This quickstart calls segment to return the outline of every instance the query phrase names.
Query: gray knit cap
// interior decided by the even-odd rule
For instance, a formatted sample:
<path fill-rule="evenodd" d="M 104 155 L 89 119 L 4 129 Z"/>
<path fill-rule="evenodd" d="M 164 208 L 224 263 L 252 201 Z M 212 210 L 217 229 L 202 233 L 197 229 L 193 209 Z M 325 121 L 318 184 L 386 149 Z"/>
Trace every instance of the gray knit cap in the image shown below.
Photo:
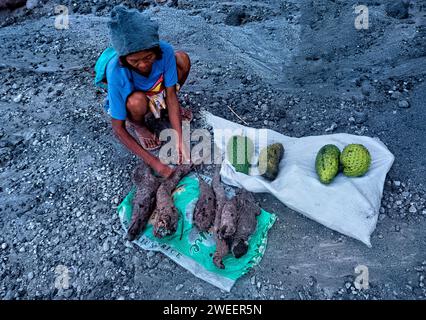
<path fill-rule="evenodd" d="M 159 41 L 158 26 L 157 22 L 151 20 L 147 14 L 144 14 L 135 9 L 129 9 L 122 5 L 118 5 L 112 9 L 110 18 L 108 25 L 110 33 L 110 37 L 113 47 L 119 56 L 125 56 L 132 53 L 152 48 L 159 45 Z"/>

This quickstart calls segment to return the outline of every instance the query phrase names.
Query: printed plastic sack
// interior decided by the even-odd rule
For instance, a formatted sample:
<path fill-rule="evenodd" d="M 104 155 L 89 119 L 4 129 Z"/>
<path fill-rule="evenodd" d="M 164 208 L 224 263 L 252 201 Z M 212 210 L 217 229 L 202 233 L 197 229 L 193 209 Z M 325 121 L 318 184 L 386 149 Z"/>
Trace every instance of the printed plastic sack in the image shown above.
<path fill-rule="evenodd" d="M 276 221 L 276 216 L 263 210 L 257 218 L 257 228 L 249 240 L 249 249 L 246 255 L 238 259 L 229 254 L 223 259 L 226 269 L 219 269 L 213 263 L 212 255 L 215 251 L 216 247 L 212 234 L 207 232 L 199 232 L 196 227 L 192 225 L 192 215 L 199 196 L 199 189 L 198 180 L 192 173 L 181 180 L 173 194 L 174 203 L 180 215 L 176 233 L 161 239 L 156 238 L 153 234 L 153 228 L 151 219 L 142 234 L 134 243 L 146 250 L 153 250 L 161 252 L 196 276 L 208 282 L 221 289 L 229 292 L 237 279 L 244 275 L 254 266 L 260 262 L 266 249 L 268 231 Z M 132 215 L 132 202 L 134 194 L 133 189 L 118 207 L 118 215 L 126 232 Z M 231 197 L 232 191 L 227 188 L 227 195 Z M 212 179 L 204 177 L 207 182 Z"/>
<path fill-rule="evenodd" d="M 276 179 L 271 182 L 256 174 L 259 172 L 254 168 L 248 175 L 235 171 L 234 167 L 224 158 L 221 171 L 222 181 L 227 184 L 244 188 L 251 192 L 270 193 L 290 208 L 314 220 L 331 229 L 361 241 L 371 248 L 370 237 L 376 226 L 382 197 L 385 178 L 393 163 L 395 157 L 379 139 L 342 133 L 336 134 L 295 138 L 289 137 L 268 129 L 256 129 L 243 126 L 205 112 L 204 117 L 206 122 L 213 127 L 215 143 L 223 155 L 226 151 L 226 143 L 230 135 L 241 134 L 251 137 L 255 145 L 255 155 L 252 160 L 252 164 L 257 163 L 259 150 L 267 145 L 278 142 L 283 144 L 285 150 L 284 155 L 279 167 L 279 173 Z M 327 144 L 334 144 L 342 151 L 345 146 L 353 143 L 362 144 L 367 147 L 372 157 L 372 161 L 369 171 L 362 177 L 350 178 L 340 173 L 330 185 L 325 185 L 320 182 L 315 171 L 315 161 L 317 153 L 321 147 Z"/>

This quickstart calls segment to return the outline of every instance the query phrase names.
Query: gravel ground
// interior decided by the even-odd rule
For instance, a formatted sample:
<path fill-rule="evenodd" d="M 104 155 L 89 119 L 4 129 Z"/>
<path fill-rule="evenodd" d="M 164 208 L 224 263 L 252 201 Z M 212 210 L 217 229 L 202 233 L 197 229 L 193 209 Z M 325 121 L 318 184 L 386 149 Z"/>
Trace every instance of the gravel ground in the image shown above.
<path fill-rule="evenodd" d="M 353 1 L 164 1 L 121 1 L 129 6 L 151 11 L 159 21 L 162 38 L 190 54 L 193 64 L 190 76 L 180 95 L 181 103 L 195 111 L 194 128 L 204 126 L 198 111 L 206 110 L 233 121 L 240 122 L 226 107 L 231 106 L 251 127 L 267 127 L 293 137 L 341 132 L 379 137 L 395 155 L 396 160 L 386 180 L 377 228 L 372 237 L 373 248 L 332 231 L 294 212 L 267 194 L 256 194 L 256 199 L 264 209 L 277 214 L 279 219 L 270 232 L 267 251 L 261 263 L 239 281 L 228 294 L 196 278 L 161 254 L 143 251 L 125 240 L 115 209 L 131 187 L 130 174 L 138 160 L 121 146 L 113 136 L 108 119 L 102 109 L 105 92 L 94 87 L 92 70 L 97 57 L 108 44 L 106 24 L 108 13 L 116 1 L 65 1 L 70 9 L 70 29 L 55 30 L 54 1 L 34 1 L 35 7 L 0 11 L 0 220 L 0 299 L 425 299 L 426 246 L 426 207 L 425 202 L 426 154 L 426 55 L 426 5 L 418 0 L 405 7 L 402 1 L 390 6 L 386 1 L 363 1 L 368 5 L 371 25 L 368 30 L 355 30 Z M 369 268 L 369 290 L 358 290 L 354 287 L 355 267 L 362 264 Z M 55 283 L 63 270 L 68 272 L 69 287 L 58 290 Z"/>

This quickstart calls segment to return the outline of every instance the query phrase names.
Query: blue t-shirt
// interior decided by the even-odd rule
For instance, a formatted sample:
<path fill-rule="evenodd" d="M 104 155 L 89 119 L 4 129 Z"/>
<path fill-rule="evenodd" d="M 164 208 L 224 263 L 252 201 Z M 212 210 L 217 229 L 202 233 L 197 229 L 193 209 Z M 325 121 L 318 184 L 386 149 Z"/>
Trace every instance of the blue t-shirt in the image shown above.
<path fill-rule="evenodd" d="M 119 62 L 118 57 L 114 57 L 107 65 L 106 74 L 108 86 L 108 111 L 112 118 L 119 120 L 125 120 L 127 115 L 126 106 L 127 97 L 134 91 L 149 91 L 163 76 L 163 83 L 165 87 L 170 87 L 176 85 L 177 81 L 177 72 L 175 55 L 173 47 L 166 42 L 160 40 L 160 47 L 163 53 L 162 58 L 154 61 L 150 75 L 146 77 L 135 71 L 129 69 L 123 66 Z"/>

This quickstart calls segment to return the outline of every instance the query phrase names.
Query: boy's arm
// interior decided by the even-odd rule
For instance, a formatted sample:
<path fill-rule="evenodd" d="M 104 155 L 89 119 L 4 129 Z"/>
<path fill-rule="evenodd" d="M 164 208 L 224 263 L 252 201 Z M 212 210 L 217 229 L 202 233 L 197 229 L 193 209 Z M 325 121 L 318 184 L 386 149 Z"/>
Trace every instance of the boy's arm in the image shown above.
<path fill-rule="evenodd" d="M 172 127 L 177 133 L 178 137 L 177 141 L 178 141 L 179 162 L 181 163 L 185 163 L 190 160 L 189 154 L 188 154 L 183 141 L 182 130 L 182 125 L 180 109 L 180 105 L 177 97 L 176 90 L 175 86 L 171 86 L 166 88 L 166 103 L 168 110 L 169 117 L 170 123 Z"/>
<path fill-rule="evenodd" d="M 125 126 L 125 121 L 111 118 L 113 132 L 122 144 L 128 148 L 132 152 L 140 158 L 160 175 L 166 178 L 172 175 L 173 169 L 162 163 L 159 159 L 154 156 L 149 152 L 142 148 L 136 141 L 128 132 Z"/>

